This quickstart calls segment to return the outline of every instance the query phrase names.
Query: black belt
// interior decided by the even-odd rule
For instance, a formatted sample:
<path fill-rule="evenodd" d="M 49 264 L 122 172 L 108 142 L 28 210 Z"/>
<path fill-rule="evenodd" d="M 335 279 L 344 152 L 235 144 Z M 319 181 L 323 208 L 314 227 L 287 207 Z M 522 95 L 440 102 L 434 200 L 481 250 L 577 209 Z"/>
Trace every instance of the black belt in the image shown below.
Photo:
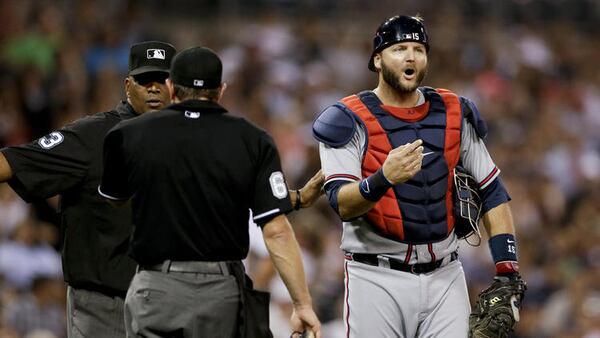
<path fill-rule="evenodd" d="M 167 260 L 162 263 L 154 265 L 142 265 L 138 266 L 138 271 L 146 270 L 153 271 L 160 271 L 166 273 L 176 272 L 181 273 L 194 273 L 211 274 L 230 275 L 230 270 L 227 265 L 238 262 L 218 261 L 173 261 Z"/>
<path fill-rule="evenodd" d="M 73 284 L 69 283 L 70 286 L 75 289 L 79 289 L 94 292 L 100 293 L 106 296 L 113 298 L 117 297 L 120 298 L 125 299 L 126 293 L 128 291 L 121 290 L 117 290 L 109 287 L 91 284 Z"/>
<path fill-rule="evenodd" d="M 395 270 L 413 273 L 416 274 L 428 273 L 440 267 L 445 259 L 438 260 L 434 262 L 414 264 L 407 264 L 400 260 L 376 254 L 354 253 L 347 253 L 346 256 L 347 259 L 374 266 L 386 267 Z M 454 252 L 450 256 L 449 262 L 455 261 L 458 257 L 458 253 Z"/>

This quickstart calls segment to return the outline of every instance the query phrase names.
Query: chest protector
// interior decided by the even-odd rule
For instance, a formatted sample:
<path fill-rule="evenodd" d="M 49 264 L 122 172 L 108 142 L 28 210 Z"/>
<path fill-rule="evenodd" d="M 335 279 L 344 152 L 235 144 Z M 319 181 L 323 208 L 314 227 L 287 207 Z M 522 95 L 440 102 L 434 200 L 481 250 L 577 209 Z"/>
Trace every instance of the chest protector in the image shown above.
<path fill-rule="evenodd" d="M 453 170 L 459 160 L 462 114 L 458 95 L 444 89 L 425 88 L 420 88 L 429 104 L 429 111 L 419 120 L 407 121 L 393 115 L 384 109 L 380 100 L 374 93 L 367 91 L 344 98 L 340 102 L 349 109 L 364 126 L 367 133 L 367 145 L 362 164 L 362 176 L 366 177 L 376 172 L 383 164 L 389 152 L 395 148 L 422 138 L 424 152 L 434 152 L 423 158 L 422 168 L 413 178 L 390 189 L 385 194 L 366 215 L 367 221 L 383 236 L 401 242 L 415 244 L 436 242 L 445 239 L 452 231 L 454 223 L 452 191 L 453 181 Z"/>

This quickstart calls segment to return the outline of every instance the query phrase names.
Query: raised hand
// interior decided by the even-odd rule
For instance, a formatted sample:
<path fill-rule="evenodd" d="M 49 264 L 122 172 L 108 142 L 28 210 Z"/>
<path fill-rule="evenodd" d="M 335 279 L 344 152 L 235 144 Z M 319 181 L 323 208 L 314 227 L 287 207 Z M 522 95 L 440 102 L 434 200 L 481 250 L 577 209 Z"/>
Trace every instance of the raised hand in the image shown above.
<path fill-rule="evenodd" d="M 414 142 L 397 147 L 390 152 L 383 165 L 383 174 L 388 181 L 393 184 L 403 183 L 410 179 L 421 169 L 423 154 L 422 140 L 419 139 Z"/>

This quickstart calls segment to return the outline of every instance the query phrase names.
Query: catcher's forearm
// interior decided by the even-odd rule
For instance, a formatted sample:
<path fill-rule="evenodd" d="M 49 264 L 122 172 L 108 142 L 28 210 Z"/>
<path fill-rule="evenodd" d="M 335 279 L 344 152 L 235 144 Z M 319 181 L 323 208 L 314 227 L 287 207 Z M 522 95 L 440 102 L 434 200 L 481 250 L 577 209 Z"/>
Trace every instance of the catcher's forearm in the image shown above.
<path fill-rule="evenodd" d="M 295 306 L 312 306 L 312 301 L 308 289 L 306 281 L 298 243 L 295 238 L 294 233 L 289 222 L 285 216 L 280 215 L 267 223 L 263 228 L 263 234 L 265 243 L 275 267 L 279 273 L 289 292 Z"/>
<path fill-rule="evenodd" d="M 508 233 L 515 235 L 514 224 L 512 214 L 508 203 L 503 203 L 487 211 L 483 217 L 483 223 L 487 233 L 490 238 L 499 234 Z"/>
<path fill-rule="evenodd" d="M 517 247 L 513 220 L 510 208 L 506 202 L 488 211 L 484 216 L 484 225 L 490 238 L 489 243 L 491 253 L 496 267 L 496 271 L 498 275 L 504 275 L 518 273 L 519 270 L 517 256 Z"/>
<path fill-rule="evenodd" d="M 368 212 L 375 204 L 375 202 L 366 200 L 361 194 L 359 188 L 359 181 L 342 186 L 339 190 L 337 198 L 340 217 L 344 220 L 351 219 L 362 215 Z"/>
<path fill-rule="evenodd" d="M 497 275 L 489 288 L 480 293 L 469 319 L 469 338 L 507 337 L 519 320 L 519 310 L 526 289 L 526 285 L 519 275 L 518 269 L 515 230 L 511 210 L 506 202 L 488 211 L 483 218 L 484 225 L 490 238 L 489 243 L 492 256 L 496 265 Z"/>

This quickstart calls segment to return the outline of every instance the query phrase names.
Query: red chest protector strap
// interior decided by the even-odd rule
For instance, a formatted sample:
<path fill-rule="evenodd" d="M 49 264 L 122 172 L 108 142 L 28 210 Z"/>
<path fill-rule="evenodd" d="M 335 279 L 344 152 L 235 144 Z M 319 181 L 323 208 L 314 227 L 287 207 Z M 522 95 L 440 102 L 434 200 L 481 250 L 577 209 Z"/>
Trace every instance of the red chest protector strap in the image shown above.
<path fill-rule="evenodd" d="M 437 88 L 436 90 L 441 96 L 446 107 L 446 124 L 445 137 L 444 156 L 448 165 L 448 189 L 446 193 L 446 203 L 448 230 L 448 234 L 452 231 L 454 224 L 453 202 L 452 193 L 454 170 L 460 158 L 460 151 L 461 131 L 462 117 L 460 101 L 457 95 L 446 89 Z"/>
<path fill-rule="evenodd" d="M 393 149 L 386 132 L 380 124 L 376 117 L 360 99 L 357 95 L 351 95 L 339 101 L 357 115 L 363 122 L 367 130 L 367 147 L 362 164 L 362 173 L 364 177 L 371 175 L 382 166 L 389 152 Z M 452 172 L 459 159 L 460 151 L 461 110 L 459 101 L 456 95 L 446 90 L 438 89 L 437 91 L 441 96 L 446 107 L 447 114 L 444 156 L 449 167 L 448 190 L 446 197 L 448 224 L 448 234 L 452 230 L 454 219 L 452 211 L 452 196 L 450 192 L 453 182 Z M 389 238 L 401 241 L 405 240 L 402 215 L 394 189 L 389 189 L 385 194 L 366 215 L 367 220 L 383 234 Z"/>
<path fill-rule="evenodd" d="M 339 101 L 356 114 L 363 122 L 367 130 L 367 149 L 363 158 L 362 169 L 364 177 L 371 175 L 381 167 L 392 148 L 386 133 L 375 117 L 357 95 L 351 95 Z M 392 238 L 404 239 L 403 223 L 399 206 L 393 189 L 389 189 L 385 194 L 366 215 L 367 219 L 371 224 L 376 226 L 384 234 Z"/>

